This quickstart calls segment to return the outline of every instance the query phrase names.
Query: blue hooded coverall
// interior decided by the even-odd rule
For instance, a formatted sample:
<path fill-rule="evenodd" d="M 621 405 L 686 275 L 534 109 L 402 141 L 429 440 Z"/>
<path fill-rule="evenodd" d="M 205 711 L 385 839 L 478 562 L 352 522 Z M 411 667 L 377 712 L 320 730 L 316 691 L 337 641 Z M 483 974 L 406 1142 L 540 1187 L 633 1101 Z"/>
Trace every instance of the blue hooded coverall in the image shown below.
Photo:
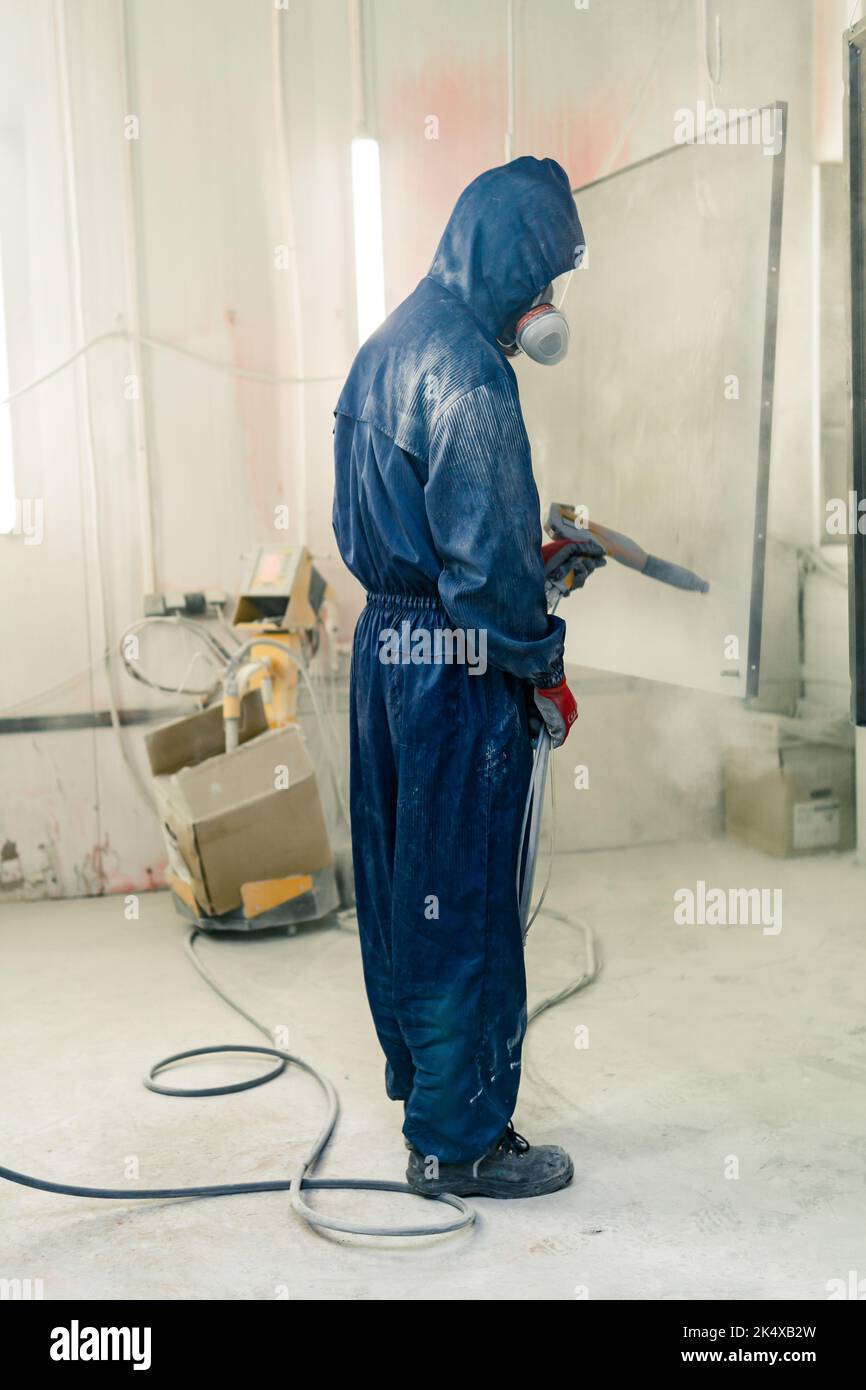
<path fill-rule="evenodd" d="M 564 623 L 546 612 L 539 505 L 514 371 L 495 340 L 550 282 L 573 266 L 584 239 L 565 171 L 554 161 L 522 157 L 475 178 L 457 201 L 428 274 L 360 349 L 336 407 L 334 531 L 344 561 L 368 593 L 354 636 L 350 697 L 351 813 L 357 911 L 366 989 L 386 1064 L 387 1095 L 406 1102 L 403 1134 L 416 1149 L 445 1163 L 474 1161 L 490 1149 L 512 1117 L 518 1089 L 526 1014 L 526 987 L 515 881 L 521 826 L 532 756 L 526 715 L 532 687 L 561 681 Z M 382 633 L 418 629 L 486 632 L 488 667 L 483 675 L 466 665 L 381 661 Z"/>

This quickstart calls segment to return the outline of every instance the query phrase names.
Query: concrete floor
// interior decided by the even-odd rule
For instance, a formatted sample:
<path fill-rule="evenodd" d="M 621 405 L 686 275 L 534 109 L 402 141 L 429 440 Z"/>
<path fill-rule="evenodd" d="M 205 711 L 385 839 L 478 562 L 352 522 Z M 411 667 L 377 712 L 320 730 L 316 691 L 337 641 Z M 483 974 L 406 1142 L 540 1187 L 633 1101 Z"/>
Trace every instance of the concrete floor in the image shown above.
<path fill-rule="evenodd" d="M 575 1156 L 576 1180 L 568 1191 L 526 1203 L 478 1202 L 479 1222 L 467 1235 L 428 1243 L 338 1242 L 299 1225 L 283 1194 L 172 1203 L 95 1202 L 2 1185 L 2 1278 L 42 1279 L 45 1299 L 651 1299 L 825 1299 L 828 1280 L 866 1276 L 864 1085 L 866 1081 L 866 875 L 846 856 L 782 863 L 719 842 L 557 857 L 549 902 L 578 911 L 596 930 L 605 966 L 599 982 L 539 1021 L 529 1036 L 517 1125 L 534 1141 L 562 1141 Z M 181 1101 L 150 1095 L 139 1082 L 149 1063 L 168 1052 L 211 1042 L 255 1041 L 254 1035 L 196 977 L 182 952 L 183 929 L 165 893 L 142 897 L 140 921 L 126 921 L 122 898 L 8 906 L 0 919 L 0 1037 L 3 1059 L 0 1161 L 14 1168 L 72 1183 L 140 1186 L 283 1177 L 319 1126 L 319 1099 L 311 1082 L 297 1073 L 240 1096 Z M 345 1110 L 322 1173 L 400 1178 L 404 1161 L 397 1108 L 383 1097 L 381 1059 L 366 1010 L 355 937 L 336 930 L 306 930 L 293 939 L 204 941 L 201 953 L 220 980 L 259 1016 L 288 1027 L 288 1046 L 323 1069 L 339 1088 Z M 785 923 L 779 936 L 763 936 L 759 927 L 682 927 L 673 925 L 673 891 L 699 879 L 711 885 L 782 887 Z M 532 999 L 550 992 L 581 970 L 583 936 L 553 921 L 534 926 L 528 960 Z M 361 1220 L 418 1218 L 415 1199 L 334 1193 L 315 1199 Z M 240 1063 L 202 1064 L 182 1079 L 208 1085 L 250 1070 Z M 589 1028 L 589 1048 L 575 1048 L 575 1028 Z"/>

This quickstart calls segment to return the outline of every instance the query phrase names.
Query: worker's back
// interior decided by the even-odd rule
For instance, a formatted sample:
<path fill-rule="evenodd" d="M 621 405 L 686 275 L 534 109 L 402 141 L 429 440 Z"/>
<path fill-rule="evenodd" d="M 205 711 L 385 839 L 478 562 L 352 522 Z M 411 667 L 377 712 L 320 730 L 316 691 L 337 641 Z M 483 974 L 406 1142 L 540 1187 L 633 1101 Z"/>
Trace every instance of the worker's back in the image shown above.
<path fill-rule="evenodd" d="M 362 347 L 355 360 L 336 409 L 334 529 L 345 564 L 368 591 L 434 594 L 442 567 L 427 518 L 424 493 L 428 480 L 430 441 L 437 421 L 452 402 L 481 384 L 499 381 L 516 403 L 516 385 L 510 364 L 457 297 L 427 276 Z"/>

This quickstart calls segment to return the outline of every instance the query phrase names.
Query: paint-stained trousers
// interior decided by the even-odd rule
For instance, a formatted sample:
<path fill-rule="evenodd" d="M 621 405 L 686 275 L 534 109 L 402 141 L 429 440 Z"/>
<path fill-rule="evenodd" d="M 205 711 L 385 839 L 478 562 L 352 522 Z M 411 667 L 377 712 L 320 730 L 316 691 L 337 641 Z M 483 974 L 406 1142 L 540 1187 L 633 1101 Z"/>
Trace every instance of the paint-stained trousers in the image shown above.
<path fill-rule="evenodd" d="M 512 1116 L 518 1091 L 526 1010 L 525 973 L 515 880 L 522 816 L 532 766 L 524 683 L 493 667 L 473 676 L 467 664 L 384 662 L 382 634 L 411 622 L 412 630 L 452 628 L 436 598 L 371 595 L 356 627 L 351 674 L 351 820 L 357 909 L 365 982 L 376 1031 L 386 1057 L 386 1088 L 391 1099 L 406 1100 L 404 1135 L 415 1148 L 444 1162 L 472 1161 L 487 1151 Z"/>

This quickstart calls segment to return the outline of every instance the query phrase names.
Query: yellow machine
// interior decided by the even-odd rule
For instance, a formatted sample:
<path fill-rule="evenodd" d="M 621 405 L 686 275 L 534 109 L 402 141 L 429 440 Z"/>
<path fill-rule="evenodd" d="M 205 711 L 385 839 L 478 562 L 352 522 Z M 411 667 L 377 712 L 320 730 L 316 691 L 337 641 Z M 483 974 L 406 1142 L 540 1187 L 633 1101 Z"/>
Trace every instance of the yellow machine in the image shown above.
<path fill-rule="evenodd" d="M 261 689 L 269 728 L 278 728 L 296 722 L 298 681 L 297 659 L 310 655 L 317 642 L 319 617 L 322 605 L 329 596 L 329 590 L 306 548 L 270 546 L 258 550 L 245 587 L 238 598 L 232 622 L 235 629 L 244 642 L 259 636 L 269 639 L 266 645 L 252 645 L 248 657 L 250 663 L 261 663 L 260 668 L 252 673 L 245 689 Z M 286 646 L 288 655 L 282 657 L 274 645 L 275 641 Z"/>
<path fill-rule="evenodd" d="M 319 799 L 317 779 L 298 720 L 299 679 L 304 679 L 340 804 L 341 796 L 309 670 L 327 622 L 328 587 L 305 547 L 269 546 L 259 548 L 231 620 L 239 643 L 233 652 L 207 639 L 224 664 L 218 686 L 222 699 L 150 733 L 146 739 L 168 858 L 167 877 L 178 911 L 204 929 L 244 931 L 316 920 L 341 905 L 332 847 Z M 149 614 L 143 623 L 190 621 L 164 612 Z M 125 661 L 130 674 L 149 683 L 135 665 Z"/>

